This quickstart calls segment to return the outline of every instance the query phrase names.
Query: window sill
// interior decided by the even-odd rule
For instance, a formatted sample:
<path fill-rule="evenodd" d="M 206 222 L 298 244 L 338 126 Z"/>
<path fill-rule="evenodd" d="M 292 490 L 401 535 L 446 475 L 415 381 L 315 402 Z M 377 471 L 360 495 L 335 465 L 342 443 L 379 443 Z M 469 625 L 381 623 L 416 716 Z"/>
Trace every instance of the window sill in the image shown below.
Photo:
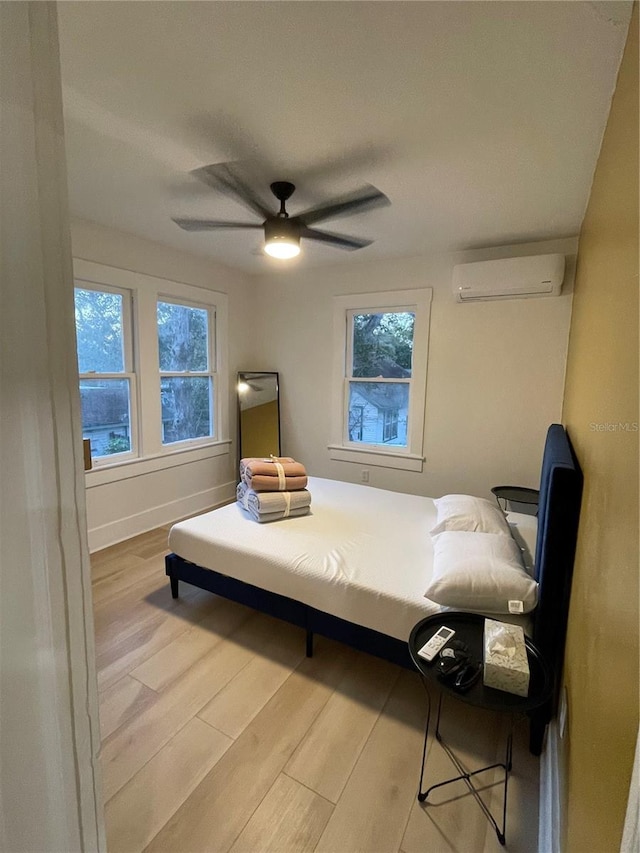
<path fill-rule="evenodd" d="M 230 450 L 231 440 L 227 439 L 196 447 L 184 448 L 152 456 L 111 463 L 102 464 L 90 470 L 85 472 L 85 484 L 87 489 L 123 480 L 145 475 L 154 472 L 197 462 L 223 455 L 228 454 Z"/>
<path fill-rule="evenodd" d="M 355 448 L 338 445 L 328 445 L 330 458 L 337 461 L 342 461 L 415 472 L 422 473 L 425 457 L 405 452 L 396 452 L 388 450 L 381 450 L 368 448 Z"/>

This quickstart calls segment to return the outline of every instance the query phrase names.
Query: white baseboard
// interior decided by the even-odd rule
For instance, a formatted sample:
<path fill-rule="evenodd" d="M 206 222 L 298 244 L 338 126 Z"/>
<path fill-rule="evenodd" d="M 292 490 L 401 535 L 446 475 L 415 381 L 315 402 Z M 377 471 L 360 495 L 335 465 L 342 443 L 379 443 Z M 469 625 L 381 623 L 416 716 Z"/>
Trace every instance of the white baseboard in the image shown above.
<path fill-rule="evenodd" d="M 561 853 L 564 819 L 566 804 L 566 744 L 561 735 L 558 719 L 554 718 L 547 727 L 545 746 L 540 763 L 539 831 L 538 836 L 538 853 Z"/>
<path fill-rule="evenodd" d="M 152 507 L 144 511 L 88 530 L 89 551 L 93 553 L 155 528 L 188 516 L 209 510 L 234 498 L 236 485 L 234 481 L 173 501 Z"/>

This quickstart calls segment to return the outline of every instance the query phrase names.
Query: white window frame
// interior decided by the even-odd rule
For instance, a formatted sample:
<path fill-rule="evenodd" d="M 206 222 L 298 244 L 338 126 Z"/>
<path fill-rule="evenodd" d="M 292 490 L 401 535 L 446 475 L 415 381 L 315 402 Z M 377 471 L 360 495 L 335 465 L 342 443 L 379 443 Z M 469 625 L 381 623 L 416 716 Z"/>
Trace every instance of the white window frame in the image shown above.
<path fill-rule="evenodd" d="M 423 449 L 430 314 L 432 292 L 430 288 L 413 289 L 335 296 L 333 302 L 333 331 L 334 353 L 332 377 L 332 411 L 331 442 L 328 446 L 330 459 L 417 472 L 422 472 L 425 459 Z M 349 324 L 354 313 L 387 313 L 397 311 L 411 311 L 415 313 L 414 334 L 407 428 L 407 445 L 403 447 L 387 445 L 373 445 L 348 441 L 348 385 L 353 380 L 349 366 L 352 335 Z"/>
<path fill-rule="evenodd" d="M 158 370 L 159 394 L 162 377 L 204 377 L 210 379 L 210 403 L 213 407 L 213 416 L 211 420 L 211 428 L 214 435 L 161 444 L 164 452 L 168 452 L 187 446 L 201 445 L 216 441 L 219 434 L 219 426 L 217 414 L 219 406 L 218 395 L 218 383 L 216 345 L 217 330 L 216 323 L 216 310 L 214 305 L 195 302 L 191 300 L 181 299 L 169 294 L 158 294 L 156 301 L 156 340 L 158 335 L 157 324 L 157 306 L 160 302 L 173 304 L 189 308 L 193 308 L 206 311 L 208 315 L 208 371 L 189 371 L 185 372 L 163 371 L 160 367 L 158 355 Z M 160 425 L 161 439 L 162 443 L 162 429 Z"/>
<path fill-rule="evenodd" d="M 79 373 L 79 382 L 98 378 L 103 379 L 129 380 L 129 426 L 130 450 L 117 454 L 101 456 L 92 456 L 92 464 L 99 466 L 130 461 L 137 458 L 139 441 L 138 428 L 138 403 L 137 376 L 135 368 L 133 337 L 133 292 L 128 289 L 83 280 L 76 277 L 74 283 L 74 288 L 90 291 L 112 293 L 122 296 L 122 331 L 124 371 L 117 373 L 99 373 L 94 371 L 86 373 Z"/>
<path fill-rule="evenodd" d="M 89 488 L 230 453 L 228 366 L 228 298 L 224 293 L 74 258 L 74 279 L 79 287 L 126 290 L 132 294 L 133 362 L 137 379 L 137 394 L 131 405 L 137 407 L 137 456 L 123 460 L 121 456 L 112 460 L 106 457 L 95 467 L 85 473 L 85 484 Z M 157 301 L 172 301 L 210 309 L 210 319 L 215 318 L 215 327 L 210 330 L 211 359 L 210 366 L 216 368 L 214 418 L 214 438 L 207 437 L 187 440 L 166 445 L 162 445 L 157 315 Z"/>

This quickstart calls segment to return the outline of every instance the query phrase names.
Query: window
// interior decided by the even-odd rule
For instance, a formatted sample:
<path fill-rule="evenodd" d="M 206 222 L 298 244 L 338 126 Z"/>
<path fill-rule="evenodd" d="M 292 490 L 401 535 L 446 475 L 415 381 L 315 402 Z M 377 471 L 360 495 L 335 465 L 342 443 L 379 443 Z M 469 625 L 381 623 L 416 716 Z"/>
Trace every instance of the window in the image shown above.
<path fill-rule="evenodd" d="M 370 313 L 349 310 L 347 314 L 348 330 L 347 355 L 348 405 L 350 422 L 352 410 L 362 412 L 359 438 L 350 433 L 349 440 L 376 445 L 391 442 L 403 447 L 407 446 L 407 424 L 412 368 L 412 357 L 415 315 L 414 311 L 390 311 Z M 402 433 L 398 433 L 399 416 L 403 427 Z"/>
<path fill-rule="evenodd" d="M 383 442 L 387 443 L 392 442 L 398 439 L 398 424 L 399 414 L 398 409 L 390 409 L 383 412 Z"/>
<path fill-rule="evenodd" d="M 431 290 L 421 289 L 339 297 L 334 298 L 334 341 L 335 345 L 333 422 L 330 454 L 332 459 L 420 471 L 424 460 L 422 450 Z"/>
<path fill-rule="evenodd" d="M 226 347 L 227 300 L 224 294 L 74 259 L 76 332 L 83 428 L 83 436 L 91 441 L 92 457 L 97 466 L 86 474 L 87 484 L 99 484 L 229 452 L 227 412 Z"/>
<path fill-rule="evenodd" d="M 211 323 L 208 308 L 183 305 L 159 300 L 157 307 L 157 320 L 160 378 L 162 443 L 165 445 L 187 440 L 214 436 L 213 416 L 214 394 L 213 374 L 211 370 Z"/>
<path fill-rule="evenodd" d="M 131 322 L 131 292 L 86 287 L 75 288 L 75 317 L 83 433 L 83 438 L 91 440 L 92 454 L 96 459 L 115 456 L 122 459 L 124 454 L 132 455 L 135 451 L 135 431 L 132 427 L 132 402 L 135 398 L 135 377 L 132 367 Z"/>

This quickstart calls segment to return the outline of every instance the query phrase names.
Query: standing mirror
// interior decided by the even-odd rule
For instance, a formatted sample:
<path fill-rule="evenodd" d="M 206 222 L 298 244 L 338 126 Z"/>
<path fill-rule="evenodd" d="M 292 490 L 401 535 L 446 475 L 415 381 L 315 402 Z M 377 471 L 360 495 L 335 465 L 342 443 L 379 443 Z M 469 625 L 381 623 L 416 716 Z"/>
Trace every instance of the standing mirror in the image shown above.
<path fill-rule="evenodd" d="M 276 456 L 281 456 L 279 397 L 279 381 L 277 372 L 239 372 L 237 384 L 239 435 L 239 458 L 254 457 L 269 457 L 271 453 Z"/>

